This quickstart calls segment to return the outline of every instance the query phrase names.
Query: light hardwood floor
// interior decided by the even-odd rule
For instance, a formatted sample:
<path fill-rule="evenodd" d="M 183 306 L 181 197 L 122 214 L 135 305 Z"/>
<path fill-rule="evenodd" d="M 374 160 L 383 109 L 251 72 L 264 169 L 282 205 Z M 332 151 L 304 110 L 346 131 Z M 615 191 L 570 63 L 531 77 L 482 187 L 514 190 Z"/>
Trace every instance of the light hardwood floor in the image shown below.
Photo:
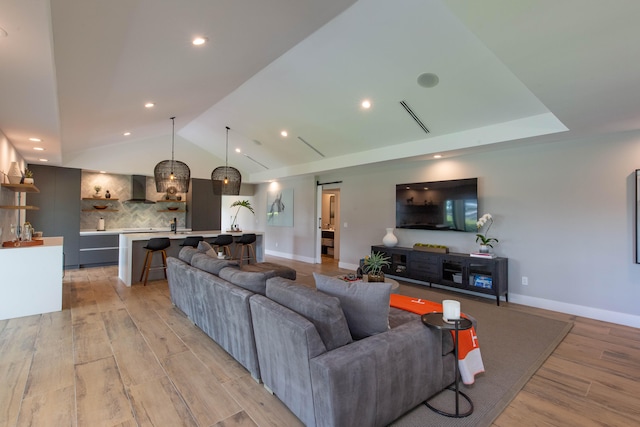
<path fill-rule="evenodd" d="M 61 312 L 0 321 L 0 427 L 29 426 L 201 426 L 238 427 L 261 426 L 297 426 L 301 424 L 278 400 L 253 380 L 245 370 L 171 305 L 166 280 L 127 288 L 117 278 L 117 267 L 106 267 L 68 271 L 64 280 L 63 308 Z M 495 422 L 494 426 L 629 426 L 640 417 L 640 330 L 512 304 L 505 304 L 505 309 L 522 311 L 576 322 L 574 328 Z M 336 275 L 341 271 L 331 262 L 315 265 L 268 257 L 272 260 L 296 268 L 300 282 L 312 283 L 312 271 Z"/>

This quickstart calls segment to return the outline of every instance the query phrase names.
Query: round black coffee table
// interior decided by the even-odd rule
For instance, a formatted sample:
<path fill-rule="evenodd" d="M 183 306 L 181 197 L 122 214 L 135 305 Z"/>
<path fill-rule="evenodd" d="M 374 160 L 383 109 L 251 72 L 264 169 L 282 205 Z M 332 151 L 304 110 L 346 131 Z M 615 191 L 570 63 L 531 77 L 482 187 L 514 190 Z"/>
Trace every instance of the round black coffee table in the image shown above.
<path fill-rule="evenodd" d="M 447 417 L 460 418 L 466 417 L 472 414 L 474 408 L 471 399 L 464 393 L 459 390 L 458 345 L 458 331 L 467 330 L 472 327 L 472 323 L 469 319 L 463 318 L 456 320 L 450 320 L 451 323 L 444 321 L 442 312 L 434 312 L 422 315 L 421 319 L 424 324 L 441 330 L 454 331 L 455 377 L 453 387 L 450 385 L 442 391 L 450 390 L 455 392 L 455 413 L 451 413 L 440 410 L 430 405 L 427 399 L 424 403 L 427 407 L 436 412 Z M 464 413 L 460 413 L 459 408 L 459 396 L 461 396 L 470 404 L 470 409 Z"/>

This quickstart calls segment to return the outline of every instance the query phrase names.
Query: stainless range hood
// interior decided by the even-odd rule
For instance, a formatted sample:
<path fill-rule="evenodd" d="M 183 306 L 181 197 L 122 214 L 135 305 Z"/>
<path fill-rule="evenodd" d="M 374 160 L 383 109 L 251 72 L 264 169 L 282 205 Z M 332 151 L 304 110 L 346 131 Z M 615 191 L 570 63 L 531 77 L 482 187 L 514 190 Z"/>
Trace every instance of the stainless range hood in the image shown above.
<path fill-rule="evenodd" d="M 146 194 L 146 181 L 147 177 L 139 175 L 132 175 L 132 198 L 126 201 L 125 203 L 135 203 L 154 204 L 155 202 L 147 199 Z"/>

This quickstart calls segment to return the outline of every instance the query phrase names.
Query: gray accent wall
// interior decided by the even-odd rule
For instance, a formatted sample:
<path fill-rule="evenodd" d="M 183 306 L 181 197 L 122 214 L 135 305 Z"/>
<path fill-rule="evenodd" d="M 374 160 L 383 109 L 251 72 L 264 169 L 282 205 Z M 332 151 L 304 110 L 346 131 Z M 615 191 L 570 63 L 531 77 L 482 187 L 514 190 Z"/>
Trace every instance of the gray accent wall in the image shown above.
<path fill-rule="evenodd" d="M 296 258 L 313 258 L 315 247 L 315 182 L 341 181 L 340 262 L 341 267 L 353 268 L 374 244 L 381 244 L 386 228 L 395 226 L 395 185 L 401 183 L 479 177 L 479 214 L 490 213 L 496 218 L 490 234 L 500 240 L 494 252 L 509 259 L 509 301 L 640 327 L 640 265 L 634 263 L 634 170 L 640 167 L 640 132 L 596 136 L 559 143 L 532 143 L 499 147 L 490 151 L 437 160 L 407 160 L 391 164 L 356 167 L 321 175 L 315 179 L 287 179 L 279 183 L 295 189 L 295 228 L 265 227 L 267 253 Z M 448 245 L 452 251 L 469 253 L 477 248 L 474 233 L 415 230 L 395 230 L 400 246 L 410 247 L 416 242 Z M 261 198 L 269 186 L 265 184 L 260 186 Z M 528 286 L 522 285 L 522 276 L 528 277 Z"/>

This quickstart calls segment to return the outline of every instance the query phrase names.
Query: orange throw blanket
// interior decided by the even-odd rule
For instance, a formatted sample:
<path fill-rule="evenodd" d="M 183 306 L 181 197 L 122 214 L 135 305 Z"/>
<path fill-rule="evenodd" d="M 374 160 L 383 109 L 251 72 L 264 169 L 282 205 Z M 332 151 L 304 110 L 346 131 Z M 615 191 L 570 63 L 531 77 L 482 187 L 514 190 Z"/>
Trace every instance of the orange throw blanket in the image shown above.
<path fill-rule="evenodd" d="M 478 341 L 474 326 L 469 329 L 459 332 L 458 353 L 458 363 L 461 376 L 463 383 L 468 385 L 474 383 L 475 375 L 485 371 L 480 352 Z M 397 294 L 391 294 L 390 299 L 390 306 L 415 313 L 420 315 L 433 312 L 442 312 L 442 304 L 430 301 Z M 455 334 L 452 330 L 452 336 L 455 340 Z"/>

